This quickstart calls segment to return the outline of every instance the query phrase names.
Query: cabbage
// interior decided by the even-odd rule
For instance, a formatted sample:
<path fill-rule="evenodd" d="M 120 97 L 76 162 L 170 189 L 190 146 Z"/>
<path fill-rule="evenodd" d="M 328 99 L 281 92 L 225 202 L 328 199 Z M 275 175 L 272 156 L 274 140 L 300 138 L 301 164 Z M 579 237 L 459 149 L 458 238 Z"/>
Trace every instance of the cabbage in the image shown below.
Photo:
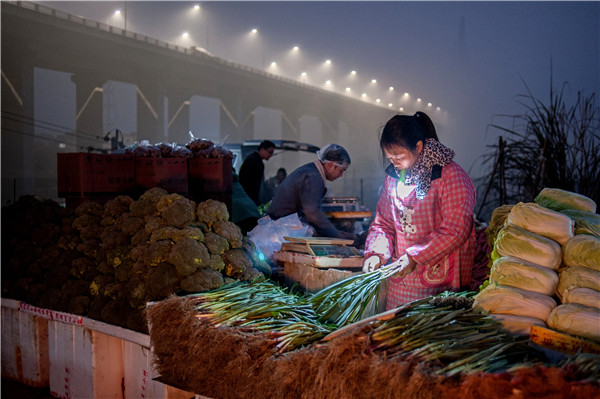
<path fill-rule="evenodd" d="M 600 310 L 595 308 L 573 303 L 558 305 L 551 313 L 547 321 L 548 326 L 554 330 L 564 332 L 575 335 L 600 341 Z"/>
<path fill-rule="evenodd" d="M 574 209 L 596 213 L 596 203 L 591 199 L 580 194 L 559 189 L 553 188 L 544 188 L 533 201 L 542 206 L 556 211 L 560 211 L 566 209 Z"/>
<path fill-rule="evenodd" d="M 519 203 L 512 208 L 507 218 L 507 222 L 515 225 L 537 234 L 554 240 L 558 242 L 562 245 L 570 238 L 574 236 L 574 223 L 572 219 L 566 215 L 546 208 L 534 203 Z"/>
<path fill-rule="evenodd" d="M 505 224 L 506 219 L 511 210 L 514 205 L 503 205 L 496 208 L 492 213 L 490 221 L 488 226 L 485 232 L 488 243 L 491 249 L 494 245 L 494 242 L 497 236 L 498 231 L 502 228 Z"/>
<path fill-rule="evenodd" d="M 562 261 L 562 253 L 561 246 L 555 241 L 510 224 L 508 224 L 499 231 L 491 256 L 493 261 L 502 256 L 511 256 L 519 258 L 541 266 L 547 267 L 553 270 L 557 270 Z"/>
<path fill-rule="evenodd" d="M 575 223 L 575 235 L 582 234 L 586 234 L 593 235 L 600 238 L 600 215 L 593 213 L 584 211 L 567 209 L 569 210 L 563 210 L 560 212 L 570 217 Z"/>
<path fill-rule="evenodd" d="M 490 282 L 494 284 L 514 287 L 543 294 L 550 296 L 554 295 L 558 282 L 558 275 L 554 270 L 517 258 L 511 256 L 499 257 L 492 265 L 490 277 Z"/>
<path fill-rule="evenodd" d="M 501 323 L 503 328 L 511 333 L 511 334 L 519 336 L 529 336 L 531 328 L 534 325 L 544 327 L 546 327 L 546 323 L 542 320 L 532 317 L 520 316 L 505 314 L 492 314 L 491 316 L 495 319 Z"/>
<path fill-rule="evenodd" d="M 592 307 L 600 308 L 600 291 L 597 291 L 590 288 L 584 288 L 574 286 L 567 288 L 563 293 L 562 303 L 576 303 Z"/>
<path fill-rule="evenodd" d="M 600 239 L 590 235 L 581 234 L 573 237 L 563 246 L 563 263 L 568 266 L 584 266 L 595 270 L 600 271 Z"/>
<path fill-rule="evenodd" d="M 490 313 L 497 314 L 507 314 L 519 316 L 533 317 L 545 321 L 548 317 L 552 309 L 557 305 L 554 299 L 549 296 L 535 292 L 523 290 L 515 287 L 501 286 L 490 284 L 483 290 L 478 293 L 475 297 L 474 307 L 478 307 Z"/>
<path fill-rule="evenodd" d="M 556 292 L 558 297 L 563 301 L 565 290 L 574 287 L 589 288 L 600 292 L 600 272 L 586 267 L 574 266 L 576 267 L 570 267 L 559 273 L 559 281 Z"/>

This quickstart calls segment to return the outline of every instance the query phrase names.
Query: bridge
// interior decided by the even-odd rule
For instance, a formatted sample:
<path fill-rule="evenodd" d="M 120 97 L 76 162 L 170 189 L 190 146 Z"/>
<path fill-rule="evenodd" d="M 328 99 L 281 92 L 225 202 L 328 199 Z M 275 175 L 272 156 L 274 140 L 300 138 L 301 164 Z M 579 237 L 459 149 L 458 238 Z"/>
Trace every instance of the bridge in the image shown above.
<path fill-rule="evenodd" d="M 193 113 L 199 111 L 213 121 L 217 131 L 194 131 L 194 135 L 232 143 L 262 138 L 295 140 L 321 146 L 333 141 L 345 146 L 354 160 L 345 177 L 330 185 L 330 195 L 360 196 L 367 206 L 374 208 L 382 178 L 383 165 L 378 146 L 378 134 L 382 125 L 394 114 L 393 110 L 225 60 L 194 48 L 186 48 L 29 2 L 1 2 L 2 67 L 2 204 L 21 194 L 41 194 L 52 199 L 55 195 L 56 153 L 80 151 L 90 148 L 107 148 L 103 139 L 108 133 L 103 118 L 108 110 L 102 94 L 106 82 L 121 82 L 135 87 L 135 100 L 130 105 L 135 117 L 135 130 L 124 135 L 129 142 L 147 140 L 151 142 L 187 142 Z M 53 102 L 61 101 L 61 93 L 44 93 L 49 104 L 43 104 L 35 95 L 44 87 L 35 74 L 39 69 L 68 73 L 74 92 L 73 110 L 68 108 L 55 129 L 41 129 L 40 113 Z M 295 167 L 307 161 L 306 154 L 287 154 L 267 162 L 266 175 L 280 166 Z M 191 107 L 194 97 L 203 99 L 199 106 Z"/>

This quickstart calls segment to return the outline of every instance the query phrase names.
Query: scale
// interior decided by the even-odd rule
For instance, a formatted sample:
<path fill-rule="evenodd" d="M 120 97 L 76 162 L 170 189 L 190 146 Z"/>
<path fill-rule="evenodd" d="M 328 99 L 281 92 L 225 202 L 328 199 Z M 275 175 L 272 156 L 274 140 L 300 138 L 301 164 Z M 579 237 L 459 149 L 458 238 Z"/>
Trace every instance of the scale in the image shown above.
<path fill-rule="evenodd" d="M 282 243 L 281 251 L 286 251 L 303 253 L 314 256 L 324 256 L 345 257 L 360 256 L 359 252 L 355 247 L 351 246 L 354 241 L 350 240 L 320 237 L 290 237 L 284 236 L 283 238 L 289 242 Z"/>
<path fill-rule="evenodd" d="M 360 202 L 358 197 L 325 197 L 322 202 L 321 208 L 325 213 L 332 212 L 353 212 L 361 210 Z"/>

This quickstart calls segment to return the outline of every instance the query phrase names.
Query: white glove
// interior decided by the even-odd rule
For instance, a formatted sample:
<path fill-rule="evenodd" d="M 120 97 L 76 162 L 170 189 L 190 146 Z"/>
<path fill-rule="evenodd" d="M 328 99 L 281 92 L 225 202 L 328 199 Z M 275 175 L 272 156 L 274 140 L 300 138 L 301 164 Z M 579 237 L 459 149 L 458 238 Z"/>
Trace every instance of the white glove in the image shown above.
<path fill-rule="evenodd" d="M 375 270 L 381 266 L 381 262 L 379 257 L 376 255 L 372 255 L 364 261 L 362 269 L 362 271 L 366 273 Z"/>

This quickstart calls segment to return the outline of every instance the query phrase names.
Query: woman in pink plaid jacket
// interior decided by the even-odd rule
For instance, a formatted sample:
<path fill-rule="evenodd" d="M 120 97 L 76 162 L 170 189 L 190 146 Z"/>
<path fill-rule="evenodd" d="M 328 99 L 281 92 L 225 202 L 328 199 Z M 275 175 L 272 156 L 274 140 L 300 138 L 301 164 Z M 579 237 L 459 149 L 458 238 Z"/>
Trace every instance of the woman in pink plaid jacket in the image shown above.
<path fill-rule="evenodd" d="M 390 261 L 398 263 L 400 270 L 388 280 L 387 309 L 448 290 L 459 290 L 470 282 L 475 250 L 475 237 L 473 213 L 475 204 L 475 189 L 467 173 L 453 160 L 454 151 L 439 142 L 432 122 L 426 114 L 418 112 L 414 116 L 396 115 L 387 122 L 382 132 L 380 143 L 381 150 L 391 163 L 386 170 L 386 176 L 374 219 L 370 227 L 365 246 L 363 272 L 371 271 Z"/>

